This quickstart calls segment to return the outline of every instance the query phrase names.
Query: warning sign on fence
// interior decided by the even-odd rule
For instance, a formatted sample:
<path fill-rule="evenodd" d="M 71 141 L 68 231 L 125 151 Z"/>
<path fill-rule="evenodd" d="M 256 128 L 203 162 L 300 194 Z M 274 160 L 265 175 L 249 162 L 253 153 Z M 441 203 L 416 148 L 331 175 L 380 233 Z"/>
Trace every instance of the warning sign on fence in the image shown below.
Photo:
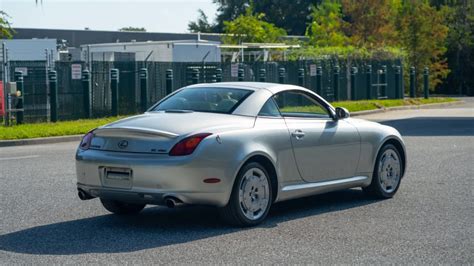
<path fill-rule="evenodd" d="M 82 71 L 82 65 L 80 64 L 72 64 L 71 67 L 71 76 L 73 80 L 81 79 Z"/>
<path fill-rule="evenodd" d="M 21 72 L 23 76 L 28 76 L 28 71 L 27 67 L 15 67 L 15 72 Z"/>
<path fill-rule="evenodd" d="M 239 64 L 231 64 L 231 77 L 238 77 L 238 74 Z"/>
<path fill-rule="evenodd" d="M 316 69 L 316 65 L 315 64 L 311 64 L 310 67 L 310 76 L 316 76 L 316 71 L 317 73 Z"/>
<path fill-rule="evenodd" d="M 4 98 L 3 85 L 2 81 L 0 81 L 0 116 L 3 116 L 5 111 L 4 102 Z"/>

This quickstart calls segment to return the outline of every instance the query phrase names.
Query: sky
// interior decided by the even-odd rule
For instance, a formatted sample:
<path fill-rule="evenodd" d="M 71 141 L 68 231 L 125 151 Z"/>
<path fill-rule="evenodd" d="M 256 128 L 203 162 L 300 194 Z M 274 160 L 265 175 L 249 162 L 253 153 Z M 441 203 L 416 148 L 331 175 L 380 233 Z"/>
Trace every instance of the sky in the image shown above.
<path fill-rule="evenodd" d="M 202 9 L 208 16 L 211 22 L 215 17 L 217 6 L 210 0 L 140 0 L 136 1 L 116 0 L 44 0 L 36 5 L 34 0 L 0 0 L 0 9 L 8 14 L 12 27 L 23 28 L 81 29 L 88 27 L 92 30 L 118 30 L 119 28 L 131 26 L 136 27 L 144 27 L 149 32 L 188 32 L 187 27 L 188 23 L 198 17 L 198 9 Z"/>

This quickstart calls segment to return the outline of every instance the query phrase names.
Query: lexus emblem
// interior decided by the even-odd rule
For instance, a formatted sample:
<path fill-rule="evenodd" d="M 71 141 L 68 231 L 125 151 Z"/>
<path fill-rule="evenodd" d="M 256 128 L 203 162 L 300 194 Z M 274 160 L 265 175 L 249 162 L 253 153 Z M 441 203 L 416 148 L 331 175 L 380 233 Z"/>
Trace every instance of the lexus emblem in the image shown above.
<path fill-rule="evenodd" d="M 128 141 L 126 140 L 122 140 L 118 142 L 118 146 L 120 149 L 124 149 L 127 148 L 128 144 Z"/>

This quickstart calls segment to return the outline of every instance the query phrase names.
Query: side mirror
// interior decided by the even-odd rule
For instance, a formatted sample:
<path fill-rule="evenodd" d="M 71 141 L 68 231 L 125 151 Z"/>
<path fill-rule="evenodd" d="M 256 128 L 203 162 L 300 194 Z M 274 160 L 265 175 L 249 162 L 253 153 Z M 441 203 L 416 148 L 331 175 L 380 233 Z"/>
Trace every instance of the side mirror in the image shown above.
<path fill-rule="evenodd" d="M 343 119 L 348 118 L 350 117 L 350 113 L 349 112 L 346 108 L 340 107 L 336 107 L 335 112 L 336 110 L 336 115 L 337 119 Z"/>

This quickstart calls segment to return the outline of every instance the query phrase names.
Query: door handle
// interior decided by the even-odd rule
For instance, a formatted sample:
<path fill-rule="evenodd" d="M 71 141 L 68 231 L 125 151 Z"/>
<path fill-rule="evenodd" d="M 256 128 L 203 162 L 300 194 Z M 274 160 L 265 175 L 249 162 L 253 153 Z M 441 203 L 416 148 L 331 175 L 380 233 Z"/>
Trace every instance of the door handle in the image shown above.
<path fill-rule="evenodd" d="M 305 135 L 305 133 L 301 130 L 298 129 L 291 133 L 291 135 L 297 139 L 297 140 L 302 139 Z"/>

